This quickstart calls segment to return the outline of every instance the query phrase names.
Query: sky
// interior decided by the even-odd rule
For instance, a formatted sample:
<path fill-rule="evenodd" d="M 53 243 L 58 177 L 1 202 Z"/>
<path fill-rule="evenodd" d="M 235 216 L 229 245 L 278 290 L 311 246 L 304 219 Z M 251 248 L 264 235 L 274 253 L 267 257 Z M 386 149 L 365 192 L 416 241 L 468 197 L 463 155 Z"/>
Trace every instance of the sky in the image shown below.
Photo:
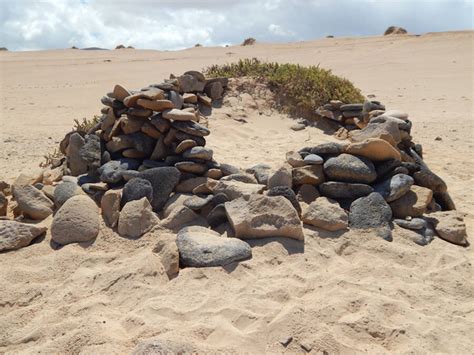
<path fill-rule="evenodd" d="M 238 44 L 248 37 L 254 37 L 260 42 L 289 42 L 310 40 L 332 35 L 337 36 L 360 36 L 381 35 L 389 25 L 405 27 L 410 33 L 420 34 L 428 32 L 473 29 L 473 2 L 469 0 L 174 0 L 0 0 L 0 47 L 6 47 L 10 50 L 31 50 L 92 47 L 113 48 L 118 44 L 143 49 L 176 50 L 191 47 L 198 43 L 204 46 L 218 46 Z"/>

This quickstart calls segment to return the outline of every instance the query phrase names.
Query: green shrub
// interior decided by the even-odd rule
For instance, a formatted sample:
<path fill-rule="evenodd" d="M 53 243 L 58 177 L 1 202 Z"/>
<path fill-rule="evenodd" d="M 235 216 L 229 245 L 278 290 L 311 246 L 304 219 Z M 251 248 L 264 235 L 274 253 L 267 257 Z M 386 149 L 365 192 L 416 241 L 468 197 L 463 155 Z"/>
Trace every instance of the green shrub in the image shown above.
<path fill-rule="evenodd" d="M 73 131 L 76 131 L 86 133 L 100 122 L 100 117 L 96 115 L 91 119 L 83 118 L 81 122 L 79 119 L 74 119 L 74 122 Z"/>
<path fill-rule="evenodd" d="M 327 103 L 331 100 L 339 100 L 345 103 L 364 103 L 364 98 L 360 91 L 348 80 L 332 74 L 330 70 L 323 69 L 318 66 L 303 67 L 297 64 L 282 64 L 267 62 L 261 62 L 257 58 L 240 60 L 236 63 L 211 66 L 204 70 L 207 77 L 226 77 L 230 78 L 243 77 L 248 77 L 265 82 L 276 95 L 284 111 L 293 114 L 304 115 L 310 117 L 314 114 L 316 108 Z"/>

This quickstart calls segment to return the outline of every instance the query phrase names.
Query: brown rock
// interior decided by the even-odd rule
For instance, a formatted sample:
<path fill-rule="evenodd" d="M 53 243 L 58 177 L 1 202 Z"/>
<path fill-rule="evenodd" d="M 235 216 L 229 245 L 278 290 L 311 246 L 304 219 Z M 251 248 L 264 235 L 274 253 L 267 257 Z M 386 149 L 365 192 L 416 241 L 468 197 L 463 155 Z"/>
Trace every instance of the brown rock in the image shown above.
<path fill-rule="evenodd" d="M 385 140 L 377 138 L 371 138 L 364 141 L 355 143 L 351 143 L 346 149 L 346 153 L 362 156 L 367 158 L 373 161 L 382 161 L 392 159 L 401 160 L 401 156 L 400 152 L 389 143 Z"/>
<path fill-rule="evenodd" d="M 146 121 L 141 118 L 135 118 L 131 116 L 127 117 L 122 117 L 120 120 L 120 127 L 125 134 L 131 134 L 140 131 L 142 126 L 145 122 Z"/>
<path fill-rule="evenodd" d="M 166 233 L 166 234 L 156 231 L 149 232 L 154 235 L 152 239 L 158 240 L 158 241 L 153 250 L 160 258 L 162 264 L 170 280 L 179 274 L 179 253 L 178 248 L 176 244 L 176 235 Z"/>
<path fill-rule="evenodd" d="M 399 218 L 405 218 L 409 216 L 414 217 L 419 217 L 423 215 L 426 211 L 427 207 L 431 201 L 433 196 L 433 192 L 426 188 L 416 185 L 412 185 L 409 191 L 404 195 L 400 198 L 390 203 L 390 206 L 392 210 L 394 217 Z"/>
<path fill-rule="evenodd" d="M 146 134 L 146 135 L 155 139 L 157 139 L 161 136 L 161 132 L 153 125 L 149 122 L 145 122 L 141 127 L 141 131 Z"/>
<path fill-rule="evenodd" d="M 131 93 L 126 89 L 122 86 L 117 84 L 114 88 L 113 93 L 114 98 L 118 100 L 123 102 L 125 98 L 131 95 Z"/>
<path fill-rule="evenodd" d="M 169 109 L 173 109 L 174 107 L 172 101 L 168 100 L 155 100 L 155 101 L 143 99 L 138 99 L 137 102 L 138 105 L 144 108 L 160 112 Z"/>
<path fill-rule="evenodd" d="M 127 202 L 123 207 L 118 220 L 118 234 L 126 238 L 137 239 L 147 232 L 158 223 L 158 217 L 153 212 L 150 203 L 146 197 L 141 198 L 143 199 Z"/>
<path fill-rule="evenodd" d="M 370 138 L 374 138 L 381 139 L 386 141 L 395 147 L 401 140 L 400 132 L 398 124 L 392 121 L 386 121 L 382 123 L 371 123 L 364 128 L 360 130 L 354 130 L 349 133 L 349 139 L 353 142 L 362 142 Z"/>
<path fill-rule="evenodd" d="M 307 184 L 312 185 L 318 185 L 324 182 L 325 178 L 322 165 L 310 165 L 302 167 L 293 169 L 292 172 L 293 181 L 293 185 L 296 186 Z"/>
<path fill-rule="evenodd" d="M 187 103 L 193 103 L 193 104 L 197 103 L 198 99 L 196 95 L 191 93 L 184 93 L 183 96 L 184 102 Z"/>
<path fill-rule="evenodd" d="M 120 212 L 121 190 L 108 190 L 103 196 L 101 200 L 101 204 L 102 214 L 105 222 L 108 227 L 114 228 L 117 224 L 119 218 Z"/>
<path fill-rule="evenodd" d="M 464 246 L 468 246 L 466 227 L 462 214 L 456 211 L 441 211 L 439 212 L 431 213 L 425 216 L 426 219 L 431 223 L 432 223 L 436 231 L 441 238 L 450 242 L 456 244 Z"/>
<path fill-rule="evenodd" d="M 23 214 L 31 218 L 36 220 L 40 220 L 44 219 L 53 213 L 54 205 L 52 201 L 38 189 L 31 185 L 27 185 L 23 186 L 14 186 L 13 192 L 13 196 Z"/>
<path fill-rule="evenodd" d="M 299 187 L 299 188 L 296 195 L 297 199 L 299 202 L 303 202 L 309 205 L 310 204 L 317 199 L 320 195 L 318 191 L 313 185 L 308 184 L 304 184 Z"/>
<path fill-rule="evenodd" d="M 44 233 L 48 229 L 45 227 L 39 227 L 37 226 L 10 220 L 0 220 L 0 252 L 8 250 L 13 250 L 21 248 L 29 245 L 32 240 Z"/>
<path fill-rule="evenodd" d="M 214 194 L 223 193 L 227 195 L 231 200 L 241 197 L 247 198 L 254 194 L 259 194 L 265 189 L 265 185 L 257 184 L 250 184 L 237 181 L 226 181 L 219 180 L 215 184 L 211 189 Z"/>
<path fill-rule="evenodd" d="M 196 117 L 195 113 L 182 110 L 174 109 L 169 109 L 171 110 L 167 110 L 163 111 L 163 118 L 172 120 L 181 121 L 196 121 Z"/>
<path fill-rule="evenodd" d="M 292 172 L 290 168 L 285 166 L 284 166 L 276 170 L 273 174 L 269 176 L 267 184 L 268 189 L 279 186 L 283 186 L 292 187 Z"/>
<path fill-rule="evenodd" d="M 304 223 L 315 226 L 328 231 L 336 231 L 348 228 L 348 215 L 339 205 L 336 201 L 331 200 L 325 197 L 319 197 L 305 209 L 302 215 L 302 219 Z"/>

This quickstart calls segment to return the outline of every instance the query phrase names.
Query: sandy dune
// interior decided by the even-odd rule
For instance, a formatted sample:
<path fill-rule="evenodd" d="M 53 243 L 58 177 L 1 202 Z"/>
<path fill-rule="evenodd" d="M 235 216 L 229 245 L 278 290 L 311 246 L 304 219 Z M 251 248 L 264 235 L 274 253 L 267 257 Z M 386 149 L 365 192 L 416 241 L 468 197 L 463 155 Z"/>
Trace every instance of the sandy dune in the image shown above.
<path fill-rule="evenodd" d="M 128 353 L 143 339 L 157 338 L 203 352 L 256 353 L 304 352 L 302 344 L 313 352 L 344 353 L 360 352 L 383 353 L 471 353 L 474 345 L 474 256 L 472 247 L 462 248 L 437 239 L 424 248 L 410 241 L 411 232 L 396 228 L 392 244 L 371 235 L 349 232 L 335 238 L 317 230 L 306 230 L 305 245 L 288 239 L 253 242 L 253 259 L 226 268 L 184 269 L 177 278 L 169 282 L 158 259 L 151 251 L 155 241 L 148 235 L 135 242 L 123 239 L 103 227 L 99 238 L 92 246 L 69 245 L 57 251 L 51 250 L 49 233 L 42 242 L 14 252 L 0 254 L 0 353 Z M 414 124 L 413 137 L 424 146 L 426 162 L 445 179 L 459 210 L 467 213 L 468 235 L 474 237 L 473 124 L 473 31 L 408 36 L 332 39 L 290 44 L 258 44 L 252 47 L 196 48 L 178 52 L 140 51 L 136 50 L 94 51 L 63 50 L 38 52 L 0 53 L 0 179 L 12 180 L 18 173 L 35 167 L 71 127 L 73 118 L 90 117 L 100 112 L 100 97 L 117 83 L 133 88 L 159 81 L 167 75 L 247 57 L 322 66 L 350 79 L 367 95 L 373 95 L 388 107 L 408 111 Z M 282 162 L 286 151 L 333 139 L 314 126 L 298 132 L 288 129 L 294 122 L 286 116 L 270 110 L 262 99 L 256 101 L 243 94 L 232 99 L 232 107 L 215 111 L 209 120 L 211 134 L 208 143 L 218 161 L 246 167 L 258 162 L 267 162 L 275 166 Z M 294 338 L 285 349 L 278 341 L 289 337 Z M 248 123 L 238 122 L 233 118 L 244 118 Z"/>

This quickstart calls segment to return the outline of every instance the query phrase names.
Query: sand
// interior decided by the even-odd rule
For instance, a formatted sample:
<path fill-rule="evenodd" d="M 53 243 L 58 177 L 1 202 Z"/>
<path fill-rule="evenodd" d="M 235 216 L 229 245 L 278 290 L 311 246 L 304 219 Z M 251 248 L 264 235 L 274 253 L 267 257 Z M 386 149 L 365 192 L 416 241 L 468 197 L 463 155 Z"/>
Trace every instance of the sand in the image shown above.
<path fill-rule="evenodd" d="M 88 247 L 69 245 L 57 250 L 51 249 L 49 233 L 42 241 L 18 251 L 0 254 L 0 353 L 128 353 L 141 341 L 153 338 L 205 352 L 252 353 L 304 352 L 302 345 L 314 353 L 471 353 L 474 345 L 474 256 L 472 247 L 464 248 L 436 239 L 425 248 L 410 241 L 411 232 L 396 227 L 393 242 L 388 243 L 370 234 L 349 232 L 336 236 L 307 228 L 305 244 L 289 240 L 270 240 L 253 243 L 253 259 L 224 268 L 183 269 L 178 276 L 169 282 L 157 257 L 151 251 L 155 241 L 147 235 L 138 241 L 124 240 L 103 226 L 98 240 Z M 446 181 L 459 210 L 465 212 L 469 236 L 474 236 L 473 139 L 473 31 L 407 36 L 328 39 L 290 44 L 259 44 L 249 47 L 197 48 L 176 52 L 132 50 L 100 51 L 57 50 L 53 51 L 0 53 L 0 179 L 13 180 L 19 173 L 36 167 L 44 154 L 55 148 L 75 118 L 90 117 L 100 112 L 100 97 L 117 83 L 136 88 L 188 70 L 247 57 L 322 66 L 353 81 L 367 95 L 373 95 L 389 108 L 407 111 L 414 123 L 413 136 L 424 148 L 426 162 Z M 212 132 L 207 145 L 214 150 L 216 159 L 243 167 L 264 161 L 276 166 L 283 161 L 285 151 L 334 139 L 314 126 L 298 132 L 290 130 L 293 120 L 268 108 L 266 100 L 256 100 L 254 109 L 245 108 L 252 99 L 243 94 L 231 99 L 232 107 L 215 110 L 208 122 Z M 278 342 L 289 337 L 293 339 L 286 348 Z"/>

